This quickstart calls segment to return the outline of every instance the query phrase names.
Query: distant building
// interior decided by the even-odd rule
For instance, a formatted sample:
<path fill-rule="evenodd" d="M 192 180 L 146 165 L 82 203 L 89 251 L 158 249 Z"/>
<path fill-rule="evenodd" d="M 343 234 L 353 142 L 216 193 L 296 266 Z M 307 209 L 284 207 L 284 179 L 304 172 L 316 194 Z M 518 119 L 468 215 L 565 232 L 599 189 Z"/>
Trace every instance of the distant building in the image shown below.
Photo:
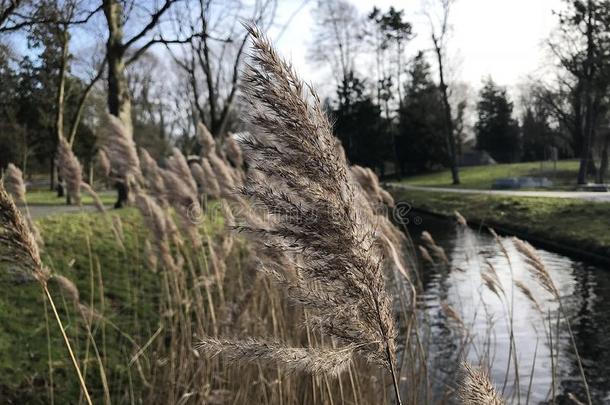
<path fill-rule="evenodd" d="M 497 163 L 486 151 L 476 150 L 471 150 L 469 151 L 464 151 L 461 155 L 459 159 L 459 166 L 467 166 L 488 165 L 492 165 Z"/>

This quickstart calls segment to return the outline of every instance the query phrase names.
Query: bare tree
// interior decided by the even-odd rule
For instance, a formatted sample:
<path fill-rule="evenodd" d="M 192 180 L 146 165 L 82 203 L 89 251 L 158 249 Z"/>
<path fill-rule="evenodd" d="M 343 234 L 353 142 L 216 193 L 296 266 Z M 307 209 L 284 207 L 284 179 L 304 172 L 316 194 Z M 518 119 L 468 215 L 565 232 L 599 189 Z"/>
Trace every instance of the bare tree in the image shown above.
<path fill-rule="evenodd" d="M 354 61 L 359 51 L 360 43 L 358 37 L 362 31 L 361 27 L 362 21 L 355 6 L 346 0 L 319 0 L 317 6 L 313 11 L 313 18 L 315 23 L 313 35 L 314 39 L 308 54 L 313 61 L 326 63 L 331 67 L 338 88 L 349 82 L 350 76 L 355 70 L 355 65 Z"/>
<path fill-rule="evenodd" d="M 226 132 L 238 87 L 240 69 L 248 37 L 247 31 L 242 27 L 240 20 L 252 21 L 261 26 L 269 26 L 273 21 L 277 4 L 276 0 L 260 0 L 249 6 L 239 0 L 228 1 L 199 0 L 196 8 L 186 5 L 180 26 L 176 28 L 178 36 L 191 38 L 188 46 L 183 47 L 181 53 L 175 52 L 168 46 L 174 60 L 185 74 L 191 94 L 192 104 L 196 112 L 195 120 L 203 122 L 216 138 Z M 183 21 L 191 21 L 185 30 Z"/>
<path fill-rule="evenodd" d="M 566 2 L 567 7 L 558 13 L 559 23 L 557 37 L 550 40 L 550 48 L 557 60 L 561 70 L 556 85 L 559 90 L 553 91 L 557 95 L 564 93 L 570 102 L 561 104 L 561 100 L 546 97 L 552 103 L 553 109 L 569 122 L 576 149 L 580 156 L 580 165 L 577 180 L 577 184 L 586 184 L 589 174 L 595 174 L 599 180 L 604 175 L 599 173 L 593 157 L 593 152 L 602 118 L 602 112 L 609 106 L 606 97 L 607 90 L 610 86 L 610 28 L 610 1 L 604 0 L 596 1 L 588 0 L 579 2 Z M 599 139 L 601 154 L 606 153 L 603 139 Z"/>
<path fill-rule="evenodd" d="M 166 21 L 165 18 L 174 4 L 178 3 L 178 0 L 165 0 L 160 7 L 145 11 L 145 17 L 146 23 L 141 27 L 127 40 L 124 36 L 124 26 L 129 17 L 136 18 L 129 13 L 139 4 L 134 0 L 128 4 L 117 0 L 102 0 L 102 6 L 108 29 L 108 38 L 106 44 L 106 59 L 108 67 L 108 106 L 110 114 L 114 115 L 120 119 L 128 131 L 133 132 L 131 97 L 126 74 L 126 67 L 135 61 L 154 45 L 159 44 L 183 44 L 188 43 L 201 33 L 193 32 L 189 37 L 168 39 L 163 37 L 161 33 L 152 32 Z M 128 196 L 128 190 L 127 185 L 121 182 L 117 183 L 119 197 L 115 205 L 116 209 L 122 207 Z M 129 25 L 136 25 L 134 21 Z"/>
<path fill-rule="evenodd" d="M 129 92 L 125 69 L 155 44 L 182 43 L 189 43 L 193 37 L 199 35 L 197 31 L 187 38 L 178 38 L 168 39 L 159 34 L 153 34 L 154 30 L 162 23 L 164 18 L 172 7 L 179 0 L 165 0 L 160 7 L 147 12 L 146 23 L 129 38 L 124 38 L 124 25 L 129 17 L 129 11 L 133 10 L 137 2 L 127 3 L 116 0 L 102 0 L 102 6 L 108 29 L 108 39 L 106 45 L 106 58 L 108 66 L 108 107 L 111 114 L 117 116 L 128 129 L 132 129 L 131 114 L 131 98 Z"/>
<path fill-rule="evenodd" d="M 445 122 L 447 150 L 449 155 L 449 162 L 451 170 L 453 184 L 460 184 L 457 150 L 457 146 L 448 85 L 446 81 L 446 45 L 449 29 L 449 13 L 454 0 L 439 0 L 441 7 L 441 15 L 437 22 L 428 12 L 431 30 L 431 37 L 437 61 L 439 74 L 439 87 L 441 92 L 443 103 Z"/>
<path fill-rule="evenodd" d="M 92 8 L 86 7 L 79 3 L 78 11 L 72 17 L 70 21 L 59 19 L 55 16 L 46 16 L 42 13 L 40 13 L 41 9 L 46 3 L 44 2 L 28 0 L 0 0 L 0 33 L 5 32 L 15 32 L 32 26 L 36 24 L 42 24 L 69 23 L 69 25 L 76 25 L 87 24 L 96 13 L 101 10 L 101 6 L 96 4 Z"/>

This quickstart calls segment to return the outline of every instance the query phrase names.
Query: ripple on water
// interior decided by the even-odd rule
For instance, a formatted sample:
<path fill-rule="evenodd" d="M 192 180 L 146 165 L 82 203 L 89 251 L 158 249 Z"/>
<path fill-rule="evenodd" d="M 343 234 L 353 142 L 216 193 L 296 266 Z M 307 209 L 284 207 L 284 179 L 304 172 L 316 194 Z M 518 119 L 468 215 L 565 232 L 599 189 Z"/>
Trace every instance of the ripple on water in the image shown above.
<path fill-rule="evenodd" d="M 490 235 L 462 227 L 451 226 L 446 222 L 427 217 L 422 226 L 411 226 L 412 236 L 416 237 L 424 230 L 429 231 L 439 245 L 444 248 L 451 264 L 451 269 L 427 266 L 422 273 L 424 292 L 418 299 L 419 306 L 426 311 L 431 330 L 431 363 L 440 388 L 455 367 L 459 353 L 459 335 L 441 309 L 441 302 L 446 302 L 458 312 L 471 334 L 473 345 L 466 355 L 467 359 L 477 365 L 485 357 L 491 363 L 490 374 L 496 385 L 502 388 L 510 351 L 510 310 L 513 314 L 513 330 L 519 368 L 520 388 L 523 404 L 531 377 L 533 386 L 530 396 L 530 403 L 547 403 L 554 383 L 551 375 L 552 361 L 547 329 L 550 316 L 553 327 L 557 326 L 558 306 L 547 292 L 537 284 L 509 238 L 501 238 L 502 247 Z M 569 317 L 595 403 L 610 403 L 610 271 L 583 263 L 555 253 L 539 250 L 539 254 L 545 263 L 560 293 L 565 310 Z M 574 393 L 578 398 L 586 399 L 565 321 L 559 324 L 557 375 L 555 386 L 557 403 L 568 403 L 567 394 Z M 483 285 L 480 272 L 492 265 L 504 289 L 509 305 Z M 521 281 L 530 289 L 544 312 L 544 317 L 517 288 L 513 288 L 512 279 Z M 514 371 L 509 375 L 505 396 L 512 397 L 517 392 Z"/>

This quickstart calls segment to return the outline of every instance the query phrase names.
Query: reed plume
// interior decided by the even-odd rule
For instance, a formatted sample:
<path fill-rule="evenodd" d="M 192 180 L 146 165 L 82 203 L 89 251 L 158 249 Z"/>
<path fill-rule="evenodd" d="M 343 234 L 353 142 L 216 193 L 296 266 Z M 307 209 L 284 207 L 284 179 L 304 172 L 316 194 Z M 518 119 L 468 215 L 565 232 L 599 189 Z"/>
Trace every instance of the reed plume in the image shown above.
<path fill-rule="evenodd" d="M 538 301 L 534 296 L 533 292 L 531 290 L 526 284 L 521 281 L 515 279 L 514 283 L 515 285 L 522 293 L 534 306 L 540 313 L 544 313 L 543 312 L 540 305 Z"/>
<path fill-rule="evenodd" d="M 44 242 L 40 233 L 33 221 L 30 214 L 29 209 L 27 206 L 26 193 L 26 188 L 22 172 L 18 167 L 11 163 L 9 163 L 2 179 L 0 179 L 7 191 L 12 197 L 16 204 L 25 207 L 25 220 L 36 241 L 39 246 L 43 246 Z"/>
<path fill-rule="evenodd" d="M 171 271 L 177 271 L 179 267 L 171 252 L 169 240 L 170 240 L 170 230 L 168 230 L 168 218 L 162 207 L 151 197 L 141 190 L 136 190 L 135 205 L 143 217 L 147 227 L 151 232 L 156 249 L 157 255 L 167 269 Z M 147 256 L 147 260 L 151 263 L 156 263 L 156 261 Z"/>
<path fill-rule="evenodd" d="M 194 247 L 198 249 L 203 245 L 199 234 L 198 223 L 203 211 L 202 207 L 199 201 L 196 184 L 191 175 L 190 170 L 186 179 L 172 170 L 165 170 L 161 169 L 161 175 L 166 187 L 164 197 L 176 211 L 180 220 L 178 223 L 181 231 L 189 237 Z"/>
<path fill-rule="evenodd" d="M 451 306 L 446 302 L 442 302 L 441 305 L 441 309 L 445 316 L 459 325 L 460 329 L 465 330 L 466 330 L 465 324 L 458 312 Z"/>
<path fill-rule="evenodd" d="M 474 368 L 469 364 L 465 362 L 462 364 L 463 370 L 463 378 L 459 388 L 459 396 L 463 405 L 504 405 L 505 403 L 504 399 L 499 395 L 491 382 L 487 373 L 481 369 Z"/>
<path fill-rule="evenodd" d="M 219 187 L 221 196 L 228 199 L 235 199 L 236 184 L 241 183 L 241 178 L 226 160 L 220 157 L 216 149 L 216 143 L 213 137 L 207 128 L 203 123 L 199 123 L 198 126 L 199 141 L 202 148 L 202 167 L 205 173 L 208 177 L 210 169 Z"/>
<path fill-rule="evenodd" d="M 131 178 L 138 180 L 141 178 L 140 164 L 136 146 L 132 134 L 123 124 L 120 119 L 113 115 L 108 114 L 108 124 L 106 130 L 102 132 L 101 143 L 110 163 L 112 174 L 118 180 L 128 184 Z"/>
<path fill-rule="evenodd" d="M 110 176 L 111 172 L 111 164 L 107 154 L 104 148 L 100 148 L 97 153 L 97 159 L 98 165 L 102 172 L 106 177 Z"/>
<path fill-rule="evenodd" d="M 167 161 L 167 165 L 168 169 L 178 176 L 185 184 L 189 188 L 189 192 L 196 194 L 197 192 L 197 185 L 193 177 L 190 169 L 186 159 L 183 154 L 179 149 L 174 147 L 172 150 L 172 155 Z"/>
<path fill-rule="evenodd" d="M 254 26 L 248 26 L 253 44 L 252 65 L 247 68 L 244 78 L 246 99 L 250 109 L 249 120 L 256 128 L 255 134 L 240 140 L 250 169 L 247 182 L 240 190 L 242 197 L 251 200 L 267 214 L 264 226 L 249 222 L 237 228 L 263 240 L 269 248 L 289 256 L 298 270 L 298 279 L 291 281 L 277 267 L 269 271 L 292 285 L 286 291 L 312 312 L 310 326 L 336 339 L 345 345 L 342 350 L 351 350 L 372 362 L 385 366 L 392 374 L 396 395 L 399 399 L 398 381 L 395 371 L 395 327 L 382 269 L 383 255 L 377 243 L 374 224 L 357 207 L 356 195 L 358 187 L 351 177 L 345 157 L 338 151 L 329 121 L 323 112 L 319 98 L 311 89 L 305 94 L 304 85 L 285 61 L 280 58 L 267 39 Z M 220 347 L 221 354 L 230 356 L 233 347 Z M 201 350 L 205 352 L 208 340 L 203 340 Z M 284 363 L 280 357 L 275 362 Z"/>
<path fill-rule="evenodd" d="M 353 176 L 363 189 L 371 200 L 376 202 L 376 206 L 383 204 L 390 208 L 394 207 L 394 199 L 388 192 L 381 187 L 377 176 L 370 168 L 366 168 L 356 165 L 352 165 L 350 168 Z"/>
<path fill-rule="evenodd" d="M 383 192 L 387 193 L 379 184 L 377 177 L 371 169 L 358 166 L 351 166 L 350 169 L 353 180 L 357 184 L 355 192 L 355 202 L 363 217 L 368 217 L 365 221 L 375 224 L 377 241 L 382 250 L 385 259 L 384 262 L 390 271 L 397 272 L 406 280 L 411 288 L 412 298 L 415 298 L 415 289 L 412 283 L 404 255 L 406 238 L 402 232 L 389 219 L 387 213 L 388 208 L 393 207 L 395 201 L 391 198 L 383 198 Z M 341 145 L 335 145 L 336 148 L 341 156 L 345 156 Z"/>
<path fill-rule="evenodd" d="M 222 159 L 215 153 L 212 153 L 206 157 L 212 169 L 219 186 L 222 196 L 228 199 L 233 199 L 236 191 L 236 176 L 234 175 L 234 171 L 227 162 Z"/>
<path fill-rule="evenodd" d="M 436 264 L 434 260 L 428 251 L 424 246 L 418 245 L 418 248 L 423 261 L 426 262 L 427 262 L 432 265 Z"/>
<path fill-rule="evenodd" d="M 563 306 L 561 296 L 546 266 L 534 247 L 530 244 L 513 236 L 513 244 L 525 259 L 530 273 L 547 292 L 549 292 L 559 305 L 559 309 L 566 322 L 567 328 L 576 357 L 577 363 L 587 398 L 587 403 L 591 405 L 592 401 L 590 391 L 582 362 L 569 319 Z"/>
<path fill-rule="evenodd" d="M 495 268 L 491 262 L 487 261 L 486 262 L 487 267 L 481 273 L 481 277 L 484 283 L 489 290 L 493 293 L 501 300 L 502 296 L 506 297 L 505 291 L 500 280 Z M 500 292 L 502 295 L 501 297 Z"/>
<path fill-rule="evenodd" d="M 11 163 L 9 163 L 4 174 L 3 181 L 7 192 L 11 194 L 14 200 L 17 205 L 26 205 L 26 187 L 23 180 L 23 173 L 18 167 Z"/>
<path fill-rule="evenodd" d="M 203 158 L 201 164 L 194 162 L 196 163 L 191 164 L 191 171 L 193 176 L 195 180 L 199 186 L 202 193 L 212 198 L 218 198 L 220 195 L 220 187 L 207 158 Z"/>
<path fill-rule="evenodd" d="M 62 135 L 59 139 L 57 153 L 57 164 L 59 173 L 66 185 L 66 191 L 69 197 L 73 200 L 76 205 L 80 205 L 81 201 L 80 193 L 82 178 L 82 168 L 78 160 L 74 154 L 70 145 Z"/>
<path fill-rule="evenodd" d="M 40 285 L 49 302 L 76 372 L 87 403 L 92 404 L 89 394 L 77 361 L 51 295 L 48 289 L 48 284 L 51 274 L 48 268 L 41 261 L 39 248 L 34 237 L 22 215 L 0 181 L 0 260 L 14 265 L 28 272 Z"/>
<path fill-rule="evenodd" d="M 81 188 L 91 196 L 94 202 L 95 207 L 101 212 L 105 212 L 105 208 L 100 198 L 90 185 L 82 180 L 82 166 L 73 152 L 71 147 L 65 138 L 60 137 L 57 155 L 57 164 L 60 175 L 65 181 L 68 195 L 77 205 L 81 205 L 81 198 L 80 194 Z"/>
<path fill-rule="evenodd" d="M 165 183 L 162 175 L 161 174 L 162 170 L 154 159 L 150 155 L 146 149 L 140 147 L 140 168 L 146 183 L 151 191 L 160 201 L 164 201 L 164 195 L 166 191 Z"/>
<path fill-rule="evenodd" d="M 543 288 L 553 296 L 554 298 L 559 299 L 560 295 L 545 265 L 533 247 L 528 243 L 517 238 L 513 238 L 513 242 L 515 247 L 524 257 L 529 267 L 530 272 Z"/>
<path fill-rule="evenodd" d="M 454 215 L 458 224 L 462 226 L 467 226 L 467 222 L 464 216 L 460 215 L 462 214 L 456 210 L 454 210 Z"/>
<path fill-rule="evenodd" d="M 15 205 L 2 184 L 0 184 L 0 259 L 25 270 L 32 276 L 42 284 L 46 285 L 51 273 L 43 266 L 40 256 L 39 248 L 33 234 L 30 230 L 25 219 Z"/>
<path fill-rule="evenodd" d="M 421 235 L 421 240 L 425 243 L 427 251 L 433 255 L 436 260 L 448 266 L 450 263 L 443 248 L 437 245 L 430 233 L 424 230 Z"/>
<path fill-rule="evenodd" d="M 95 191 L 89 184 L 85 182 L 81 182 L 81 188 L 90 195 L 93 200 L 95 206 L 98 211 L 103 213 L 107 211 L 102 201 L 99 196 Z"/>
<path fill-rule="evenodd" d="M 242 170 L 244 165 L 243 153 L 241 148 L 238 143 L 235 139 L 233 134 L 229 132 L 225 138 L 224 148 L 226 155 L 229 160 L 234 166 L 237 170 Z"/>
<path fill-rule="evenodd" d="M 234 340 L 207 338 L 198 343 L 195 348 L 208 357 L 212 358 L 218 355 L 222 355 L 223 359 L 231 363 L 257 362 L 262 364 L 279 365 L 288 373 L 303 372 L 314 374 L 325 374 L 333 376 L 337 376 L 346 370 L 352 360 L 352 352 L 351 348 L 341 350 L 312 348 L 291 348 L 277 342 L 250 338 L 241 340 Z"/>
<path fill-rule="evenodd" d="M 201 153 L 202 156 L 206 157 L 211 154 L 216 153 L 216 143 L 212 135 L 206 126 L 201 122 L 197 126 L 198 132 L 197 130 L 198 138 L 199 142 L 202 148 Z"/>

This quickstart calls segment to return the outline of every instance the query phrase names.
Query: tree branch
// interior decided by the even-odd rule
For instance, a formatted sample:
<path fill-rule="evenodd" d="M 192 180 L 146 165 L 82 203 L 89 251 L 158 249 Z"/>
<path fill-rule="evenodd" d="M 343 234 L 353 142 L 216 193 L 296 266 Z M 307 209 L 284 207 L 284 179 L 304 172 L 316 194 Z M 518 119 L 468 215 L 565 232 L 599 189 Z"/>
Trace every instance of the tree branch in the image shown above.
<path fill-rule="evenodd" d="M 95 84 L 102 77 L 107 61 L 105 57 L 98 71 L 85 88 L 78 102 L 78 106 L 71 123 L 69 138 L 69 144 L 73 145 L 77 130 L 80 123 L 81 118 L 84 108 L 85 103 Z"/>
<path fill-rule="evenodd" d="M 86 16 L 78 20 L 74 20 L 68 19 L 66 20 L 54 18 L 50 19 L 46 18 L 38 18 L 21 14 L 15 14 L 15 16 L 23 20 L 19 22 L 15 22 L 10 26 L 0 27 L 0 32 L 10 32 L 19 30 L 23 28 L 38 24 L 56 24 L 69 25 L 69 26 L 86 24 L 90 19 L 102 9 L 101 5 L 95 9 L 88 12 Z M 0 26 L 1 24 L 1 18 L 0 20 Z"/>
<path fill-rule="evenodd" d="M 129 65 L 134 62 L 143 54 L 153 45 L 158 44 L 166 44 L 164 45 L 173 44 L 184 44 L 189 43 L 196 37 L 200 36 L 200 34 L 196 33 L 184 39 L 165 39 L 161 36 L 154 38 L 150 40 L 136 51 L 132 55 L 126 62 L 126 65 Z"/>
<path fill-rule="evenodd" d="M 155 27 L 162 16 L 177 0 L 166 0 L 163 6 L 159 9 L 152 15 L 150 20 L 148 24 L 137 34 L 129 40 L 123 44 L 123 49 L 126 50 L 136 42 L 144 37 L 149 31 Z M 149 46 L 153 44 L 147 45 Z"/>
<path fill-rule="evenodd" d="M 0 26 L 4 23 L 13 12 L 20 4 L 22 0 L 13 0 L 15 1 L 10 1 L 8 7 L 0 12 Z"/>

